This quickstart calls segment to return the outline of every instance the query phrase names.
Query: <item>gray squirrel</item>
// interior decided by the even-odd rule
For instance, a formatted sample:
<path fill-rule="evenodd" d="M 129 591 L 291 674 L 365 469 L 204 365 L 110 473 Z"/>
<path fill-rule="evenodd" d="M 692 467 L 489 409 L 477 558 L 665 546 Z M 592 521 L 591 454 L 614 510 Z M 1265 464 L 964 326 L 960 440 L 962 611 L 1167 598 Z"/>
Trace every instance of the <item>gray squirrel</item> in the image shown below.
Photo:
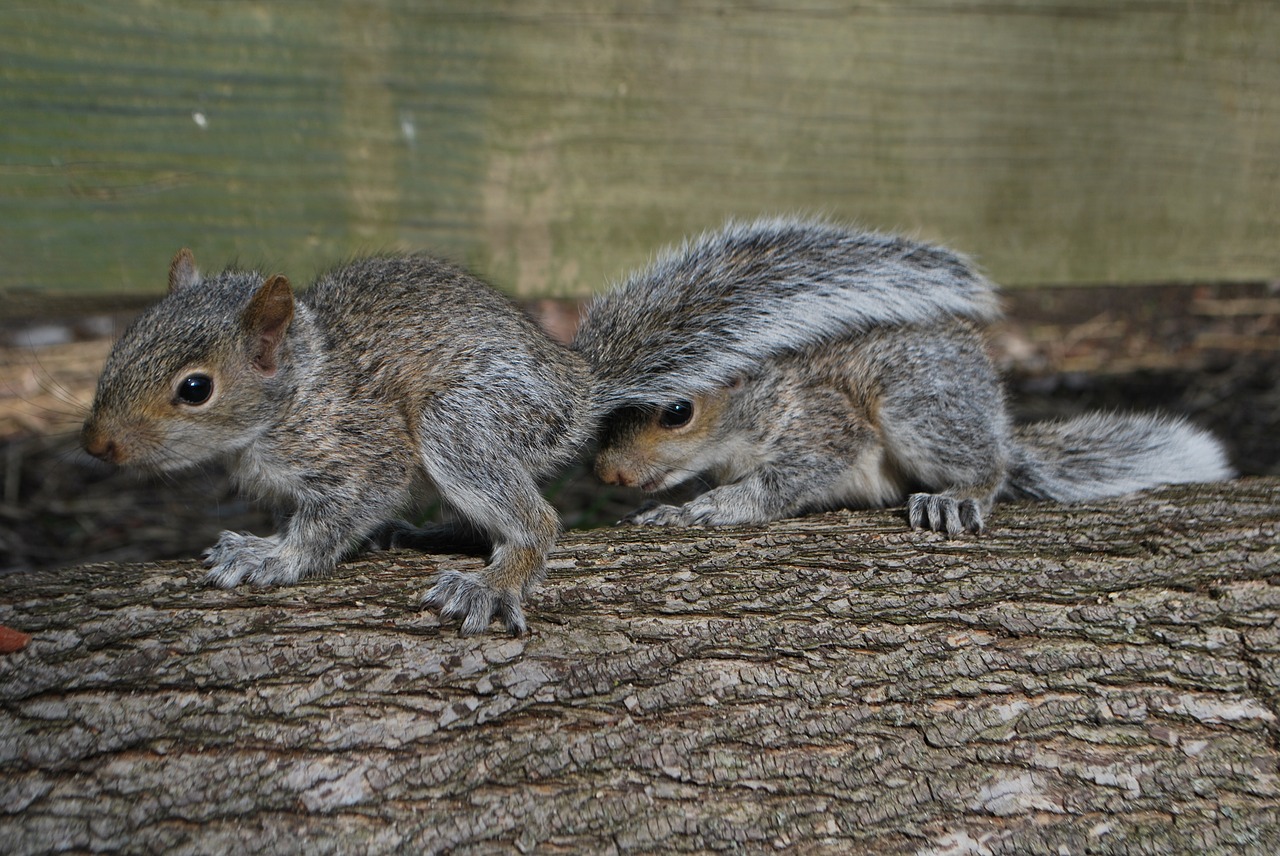
<path fill-rule="evenodd" d="M 658 265 L 660 286 L 634 293 L 623 312 L 589 312 L 571 348 L 552 341 L 507 298 L 462 269 L 426 255 L 365 258 L 331 270 L 297 295 L 285 276 L 233 269 L 205 278 L 188 250 L 179 251 L 170 266 L 168 295 L 139 316 L 120 337 L 106 363 L 81 438 L 87 452 L 112 463 L 165 472 L 224 458 L 240 488 L 279 509 L 282 528 L 269 538 L 225 531 L 204 556 L 211 584 L 287 584 L 331 569 L 353 548 L 370 539 L 393 546 L 435 542 L 438 536 L 393 519 L 423 493 L 434 493 L 491 547 L 489 563 L 479 572 L 446 571 L 422 598 L 469 633 L 484 631 L 496 617 L 513 634 L 528 629 L 521 602 L 542 577 L 559 522 L 537 485 L 584 449 L 607 416 L 630 405 L 713 391 L 726 380 L 807 343 L 886 325 L 926 324 L 949 318 L 983 322 L 999 314 L 993 288 L 962 259 L 940 248 L 819 223 L 779 220 L 732 226 Z"/>
<path fill-rule="evenodd" d="M 910 525 L 951 535 L 981 531 L 995 501 L 1006 499 L 1082 500 L 1116 495 L 1161 484 L 1220 480 L 1232 476 L 1222 445 L 1208 433 L 1179 418 L 1094 413 L 1063 421 L 1012 427 L 999 378 L 985 350 L 981 324 L 996 317 L 994 290 L 963 258 L 933 249 L 945 274 L 991 290 L 991 305 L 969 295 L 981 312 L 944 312 L 903 320 L 882 317 L 853 331 L 800 330 L 790 346 L 763 349 L 754 334 L 741 361 L 730 371 L 730 360 L 701 363 L 650 345 L 646 314 L 661 305 L 706 304 L 706 283 L 721 281 L 752 233 L 768 240 L 791 229 L 807 235 L 811 225 L 772 221 L 706 235 L 632 277 L 588 307 L 577 344 L 600 367 L 600 383 L 631 389 L 632 398 L 608 416 L 596 456 L 596 472 L 603 481 L 657 492 L 699 479 L 710 488 L 681 506 L 649 502 L 623 521 L 649 525 L 748 524 L 841 507 L 907 506 Z M 735 270 L 733 288 L 748 294 L 771 290 L 774 277 L 788 277 L 768 251 L 761 251 L 754 271 Z M 657 364 L 664 394 L 645 397 L 660 385 L 646 379 Z M 897 296 L 913 299 L 905 288 Z"/>
<path fill-rule="evenodd" d="M 550 339 L 506 298 L 458 268 L 428 257 L 370 258 L 328 272 L 303 294 L 295 296 L 286 277 L 232 269 L 206 279 L 197 272 L 191 251 L 183 249 L 171 263 L 168 296 L 139 316 L 120 337 L 106 363 L 81 438 L 86 451 L 110 462 L 160 471 L 178 470 L 216 458 L 227 459 L 238 486 L 279 508 L 285 520 L 279 533 L 268 538 L 225 531 L 206 555 L 209 581 L 219 586 L 287 584 L 334 567 L 347 552 L 400 512 L 420 489 L 430 488 L 490 538 L 492 559 L 480 574 L 445 573 L 425 598 L 448 615 L 464 618 L 463 631 L 479 632 L 497 615 L 512 633 L 526 629 L 520 600 L 543 570 L 559 521 L 539 491 L 538 480 L 571 460 L 592 432 L 591 381 L 586 364 Z"/>

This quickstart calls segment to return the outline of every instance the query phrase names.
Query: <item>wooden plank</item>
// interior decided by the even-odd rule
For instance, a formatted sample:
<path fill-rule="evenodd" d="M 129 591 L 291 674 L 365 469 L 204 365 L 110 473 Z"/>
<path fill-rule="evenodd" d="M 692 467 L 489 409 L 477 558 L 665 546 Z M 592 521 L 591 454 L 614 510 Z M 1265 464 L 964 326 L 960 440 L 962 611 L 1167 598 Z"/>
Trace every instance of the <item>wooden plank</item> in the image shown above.
<path fill-rule="evenodd" d="M 583 294 L 646 259 L 658 247 L 733 216 L 809 210 L 948 242 L 975 255 L 1005 284 L 1255 280 L 1280 276 L 1280 14 L 1258 1 L 1199 4 L 1097 0 L 811 4 L 533 2 L 317 0 L 309 3 L 56 2 L 0 7 L 0 288 L 160 290 L 168 257 L 186 244 L 210 267 L 235 258 L 305 278 L 341 257 L 370 250 L 427 248 L 447 254 L 521 294 Z"/>

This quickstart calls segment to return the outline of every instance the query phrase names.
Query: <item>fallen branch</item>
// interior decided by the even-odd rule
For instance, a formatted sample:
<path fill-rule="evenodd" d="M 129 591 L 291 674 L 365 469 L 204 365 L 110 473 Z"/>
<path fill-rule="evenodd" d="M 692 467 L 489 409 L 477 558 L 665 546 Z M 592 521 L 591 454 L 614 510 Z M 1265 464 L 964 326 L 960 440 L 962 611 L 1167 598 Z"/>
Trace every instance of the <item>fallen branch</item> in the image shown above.
<path fill-rule="evenodd" d="M 33 636 L 26 649 L 0 657 L 0 838 L 9 854 L 56 850 L 392 852 L 576 851 L 605 852 L 797 848 L 803 852 L 1068 853 L 1274 853 L 1280 850 L 1280 478 L 1157 491 L 1086 506 L 1001 505 L 986 536 L 952 541 L 906 530 L 899 511 L 836 513 L 754 529 L 673 531 L 632 528 L 567 534 L 552 555 L 550 578 L 530 600 L 530 637 L 461 637 L 415 605 L 436 567 L 477 567 L 480 559 L 375 553 L 323 579 L 272 590 L 202 588 L 196 562 L 84 568 L 0 577 L 0 623 Z"/>

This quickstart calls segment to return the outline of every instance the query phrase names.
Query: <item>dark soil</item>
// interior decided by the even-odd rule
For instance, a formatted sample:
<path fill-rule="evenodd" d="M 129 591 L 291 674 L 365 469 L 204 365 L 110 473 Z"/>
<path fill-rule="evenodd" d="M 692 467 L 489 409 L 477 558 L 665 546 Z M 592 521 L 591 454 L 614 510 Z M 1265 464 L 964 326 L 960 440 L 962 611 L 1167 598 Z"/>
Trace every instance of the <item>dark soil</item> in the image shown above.
<path fill-rule="evenodd" d="M 1060 417 L 1091 409 L 1154 410 L 1185 415 L 1224 437 L 1241 474 L 1280 474 L 1280 291 L 1266 284 L 1249 285 L 1039 289 L 1007 295 L 1009 322 L 993 335 L 993 351 L 1007 375 L 1012 405 L 1018 420 Z M 79 301 L 15 301 L 0 295 L 0 528 L 0 571 L 70 566 L 97 561 L 143 561 L 197 556 L 224 529 L 270 532 L 272 519 L 234 494 L 224 473 L 216 468 L 160 479 L 113 472 L 78 450 L 75 436 L 112 337 L 138 305 L 131 299 L 112 309 Z M 609 524 L 641 501 L 637 493 L 602 487 L 581 466 L 547 487 L 570 527 Z M 541 303 L 538 312 L 558 332 L 571 326 L 576 308 Z"/>

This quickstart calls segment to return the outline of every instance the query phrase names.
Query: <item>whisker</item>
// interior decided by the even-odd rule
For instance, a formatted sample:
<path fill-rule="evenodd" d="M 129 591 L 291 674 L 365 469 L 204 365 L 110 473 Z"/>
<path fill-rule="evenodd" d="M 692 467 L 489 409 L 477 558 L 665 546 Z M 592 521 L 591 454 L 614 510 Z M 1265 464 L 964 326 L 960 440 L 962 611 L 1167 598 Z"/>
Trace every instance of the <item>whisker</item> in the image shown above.
<path fill-rule="evenodd" d="M 15 395 L 14 397 L 22 401 L 29 407 L 52 416 L 56 416 L 68 421 L 75 420 L 77 421 L 87 414 L 87 407 L 84 411 L 76 412 L 65 410 L 40 403 L 20 395 Z"/>
<path fill-rule="evenodd" d="M 82 353 L 85 347 L 96 348 L 106 345 L 104 341 L 95 339 L 87 342 L 65 342 L 40 346 L 33 344 L 29 336 L 24 338 L 20 332 L 18 346 L 26 359 L 22 366 L 29 370 L 42 390 L 79 409 L 87 409 L 88 403 L 62 380 L 61 373 L 50 369 L 42 355 L 57 358 L 62 368 L 67 368 L 68 361 L 73 365 L 78 376 L 89 374 L 86 370 L 85 357 L 90 356 Z M 105 361 L 106 353 L 99 354 L 95 351 L 92 355 L 92 376 L 85 379 L 91 382 L 100 374 L 101 363 Z M 68 373 L 72 373 L 72 369 L 67 369 Z"/>
<path fill-rule="evenodd" d="M 45 366 L 34 350 L 30 353 L 37 370 L 33 370 L 33 375 L 39 384 L 42 391 L 47 392 L 62 403 L 69 405 L 80 412 L 87 412 L 89 405 L 64 384 L 60 378 Z"/>

